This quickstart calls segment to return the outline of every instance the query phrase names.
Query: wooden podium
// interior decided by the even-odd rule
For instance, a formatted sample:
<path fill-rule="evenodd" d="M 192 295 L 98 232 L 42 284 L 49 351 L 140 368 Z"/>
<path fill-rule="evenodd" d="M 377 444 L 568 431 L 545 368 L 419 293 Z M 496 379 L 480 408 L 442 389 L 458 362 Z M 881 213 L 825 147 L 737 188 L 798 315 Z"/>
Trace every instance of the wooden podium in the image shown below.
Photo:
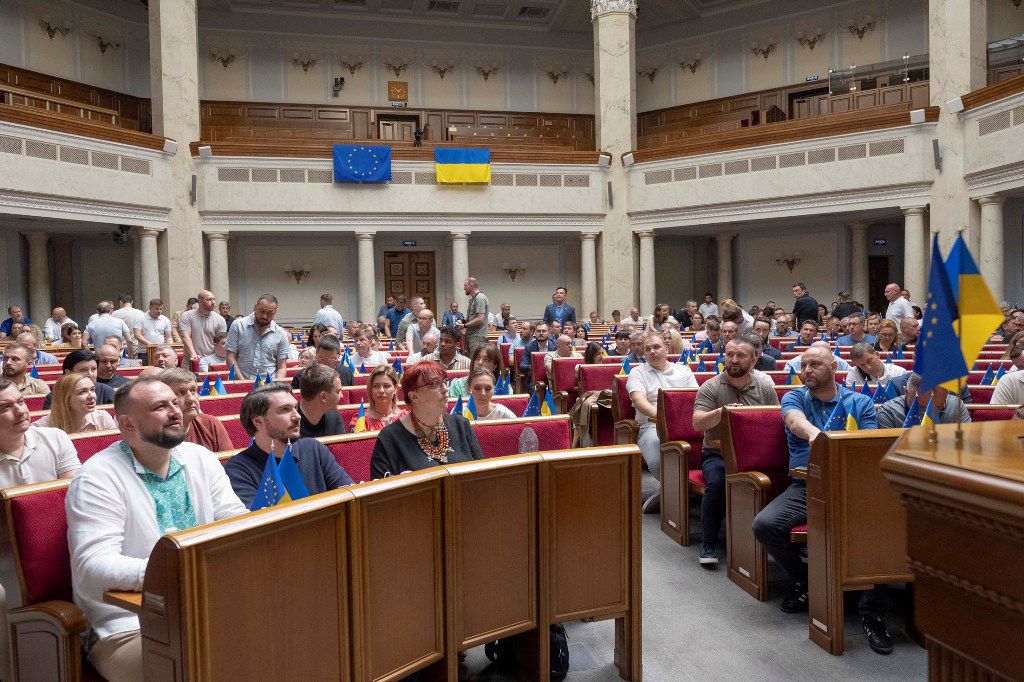
<path fill-rule="evenodd" d="M 929 654 L 929 676 L 930 680 L 995 679 L 1024 679 L 1024 658 L 1020 654 L 1024 620 L 1024 439 L 1024 421 L 991 421 L 963 425 L 964 441 L 959 447 L 954 440 L 955 425 L 938 425 L 938 444 L 928 443 L 928 430 L 921 426 L 907 430 L 884 458 L 881 467 L 902 498 L 907 514 L 907 550 L 910 568 L 915 576 L 915 610 L 917 627 L 924 633 Z"/>

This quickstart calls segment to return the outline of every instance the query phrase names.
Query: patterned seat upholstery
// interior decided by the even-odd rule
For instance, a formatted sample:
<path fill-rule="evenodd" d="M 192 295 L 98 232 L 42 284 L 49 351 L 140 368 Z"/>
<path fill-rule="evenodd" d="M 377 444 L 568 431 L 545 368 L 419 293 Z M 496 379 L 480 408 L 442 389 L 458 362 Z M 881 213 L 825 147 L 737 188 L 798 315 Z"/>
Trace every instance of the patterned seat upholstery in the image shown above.
<path fill-rule="evenodd" d="M 577 376 L 576 368 L 584 363 L 582 358 L 555 358 L 552 363 L 552 377 L 550 377 L 550 388 L 553 395 L 557 392 L 562 395 L 560 411 L 567 413 L 571 410 L 579 394 L 576 380 Z"/>
<path fill-rule="evenodd" d="M 30 412 L 34 412 L 42 410 L 45 402 L 45 396 L 30 396 L 25 398 L 26 406 Z"/>
<path fill-rule="evenodd" d="M 968 409 L 972 422 L 1013 420 L 1016 410 L 1016 406 L 1010 405 L 994 405 L 985 404 L 981 405 L 968 405 Z M 972 396 L 975 394 L 972 389 Z"/>
<path fill-rule="evenodd" d="M 697 389 L 693 388 L 659 390 L 657 406 L 658 415 L 657 426 L 659 439 L 661 443 L 661 478 L 662 482 L 661 525 L 663 532 L 683 546 L 689 546 L 690 493 L 703 494 L 705 485 L 701 469 L 701 457 L 703 442 L 703 433 L 694 429 L 692 422 Z"/>
<path fill-rule="evenodd" d="M 67 540 L 68 527 L 65 512 L 65 499 L 68 486 L 60 486 L 46 491 L 12 498 L 9 502 L 10 523 L 17 546 L 21 572 L 24 578 L 25 592 L 23 596 L 23 604 L 31 604 L 49 600 L 72 601 L 70 558 Z"/>
<path fill-rule="evenodd" d="M 577 384 L 580 395 L 596 390 L 612 389 L 620 367 L 612 364 L 595 364 L 591 365 L 581 364 L 576 367 L 577 373 Z M 614 419 L 613 411 L 606 409 L 597 409 L 596 415 L 592 415 L 591 419 L 592 425 L 591 434 L 594 446 L 611 445 L 615 443 Z"/>
<path fill-rule="evenodd" d="M 376 442 L 377 431 L 373 431 L 321 439 L 354 482 L 358 483 L 372 480 L 370 465 L 371 456 Z"/>
<path fill-rule="evenodd" d="M 116 430 L 109 430 L 72 435 L 71 439 L 76 449 L 79 458 L 83 463 L 88 460 L 91 456 L 103 450 L 112 444 L 120 440 L 121 436 L 120 432 Z"/>
<path fill-rule="evenodd" d="M 547 375 L 544 360 L 545 352 L 540 351 L 531 353 L 531 370 L 534 384 L 541 383 L 547 384 Z"/>
<path fill-rule="evenodd" d="M 971 402 L 975 404 L 990 404 L 995 386 L 980 385 L 969 385 L 968 388 L 971 398 Z"/>
<path fill-rule="evenodd" d="M 230 394 L 223 396 L 212 396 L 200 398 L 200 408 L 202 412 L 215 416 L 235 415 L 239 414 L 241 405 L 244 395 L 240 394 Z"/>
<path fill-rule="evenodd" d="M 538 445 L 537 451 L 561 450 L 570 448 L 570 424 L 568 415 L 555 415 L 548 417 L 537 417 L 513 420 L 473 422 L 474 430 L 485 458 L 489 458 L 520 454 L 520 438 L 524 430 L 528 427 L 536 434 Z"/>
<path fill-rule="evenodd" d="M 234 448 L 247 448 L 252 437 L 243 429 L 240 419 L 237 415 L 231 415 L 220 418 L 221 422 L 225 427 Z"/>

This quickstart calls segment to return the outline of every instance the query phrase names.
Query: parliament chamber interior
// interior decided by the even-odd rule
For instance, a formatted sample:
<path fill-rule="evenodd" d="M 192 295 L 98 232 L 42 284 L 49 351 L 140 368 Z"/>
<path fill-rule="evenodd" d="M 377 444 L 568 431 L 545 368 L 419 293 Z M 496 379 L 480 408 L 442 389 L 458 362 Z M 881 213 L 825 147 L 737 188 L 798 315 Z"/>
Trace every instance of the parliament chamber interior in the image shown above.
<path fill-rule="evenodd" d="M 0 516 L 0 681 L 147 680 L 1024 680 L 1020 640 L 1024 620 L 1024 278 L 1024 6 L 1006 0 L 0 0 L 0 303 Z"/>

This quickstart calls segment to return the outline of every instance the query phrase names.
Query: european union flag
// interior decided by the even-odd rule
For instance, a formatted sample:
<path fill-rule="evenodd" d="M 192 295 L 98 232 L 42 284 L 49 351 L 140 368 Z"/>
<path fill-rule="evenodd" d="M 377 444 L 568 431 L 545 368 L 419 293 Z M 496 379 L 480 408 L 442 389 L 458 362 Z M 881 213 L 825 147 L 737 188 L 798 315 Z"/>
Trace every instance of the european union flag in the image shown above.
<path fill-rule="evenodd" d="M 33 363 L 33 365 L 29 373 L 30 377 L 38 379 L 39 375 L 36 367 Z"/>
<path fill-rule="evenodd" d="M 229 368 L 229 381 L 236 381 L 235 365 L 231 364 Z"/>
<path fill-rule="evenodd" d="M 450 412 L 451 415 L 462 415 L 464 410 L 464 406 L 463 401 L 461 396 L 459 396 L 456 403 Z"/>
<path fill-rule="evenodd" d="M 852 431 L 858 430 L 859 426 L 854 417 L 848 410 L 844 402 L 840 400 L 825 423 L 822 430 L 827 431 L 843 430 Z"/>
<path fill-rule="evenodd" d="M 524 417 L 540 416 L 541 414 L 540 399 L 537 391 L 535 389 L 522 415 Z"/>
<path fill-rule="evenodd" d="M 860 393 L 869 397 L 873 398 L 874 394 L 867 381 L 866 380 L 863 386 L 860 391 Z M 877 388 L 877 391 L 881 392 L 884 388 L 879 384 Z"/>
<path fill-rule="evenodd" d="M 915 349 L 914 371 L 921 376 L 920 392 L 925 392 L 948 381 L 953 381 L 969 374 L 959 339 L 953 327 L 953 321 L 958 315 L 947 273 L 942 261 L 937 234 L 933 240 L 927 299 L 925 301 L 923 322 L 919 341 Z"/>
<path fill-rule="evenodd" d="M 904 421 L 901 426 L 903 428 L 909 428 L 920 425 L 922 421 L 922 413 L 918 402 L 915 399 L 908 410 Z"/>
<path fill-rule="evenodd" d="M 276 505 L 288 495 L 281 478 L 274 455 L 270 453 L 267 458 L 260 485 L 249 511 L 255 511 Z"/>
<path fill-rule="evenodd" d="M 876 404 L 880 404 L 897 397 L 896 389 L 893 385 L 892 380 L 883 387 L 880 385 L 876 390 L 873 399 Z"/>
<path fill-rule="evenodd" d="M 197 392 L 198 396 L 209 396 L 211 392 L 211 385 L 209 375 L 207 375 L 204 379 L 202 383 Z"/>
<path fill-rule="evenodd" d="M 702 358 L 698 362 L 696 371 L 699 372 L 706 372 L 708 371 L 706 366 Z"/>
<path fill-rule="evenodd" d="M 396 358 L 392 364 L 392 369 L 401 377 L 403 370 L 402 364 L 400 359 Z"/>
<path fill-rule="evenodd" d="M 981 385 L 992 385 L 993 381 L 994 374 L 991 363 L 986 370 L 980 382 Z"/>
<path fill-rule="evenodd" d="M 392 179 L 391 168 L 391 146 L 363 145 L 334 145 L 333 149 L 334 169 L 334 182 L 387 182 Z"/>

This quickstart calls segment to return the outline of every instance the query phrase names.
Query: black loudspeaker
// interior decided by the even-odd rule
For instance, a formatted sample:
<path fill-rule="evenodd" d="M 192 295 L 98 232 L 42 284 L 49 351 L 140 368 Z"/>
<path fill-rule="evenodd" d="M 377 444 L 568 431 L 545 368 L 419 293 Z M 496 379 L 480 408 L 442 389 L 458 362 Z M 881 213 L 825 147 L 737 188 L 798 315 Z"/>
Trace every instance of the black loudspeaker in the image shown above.
<path fill-rule="evenodd" d="M 933 138 L 932 143 L 934 162 L 934 166 L 937 171 L 941 171 L 942 160 L 939 143 L 938 139 Z"/>

